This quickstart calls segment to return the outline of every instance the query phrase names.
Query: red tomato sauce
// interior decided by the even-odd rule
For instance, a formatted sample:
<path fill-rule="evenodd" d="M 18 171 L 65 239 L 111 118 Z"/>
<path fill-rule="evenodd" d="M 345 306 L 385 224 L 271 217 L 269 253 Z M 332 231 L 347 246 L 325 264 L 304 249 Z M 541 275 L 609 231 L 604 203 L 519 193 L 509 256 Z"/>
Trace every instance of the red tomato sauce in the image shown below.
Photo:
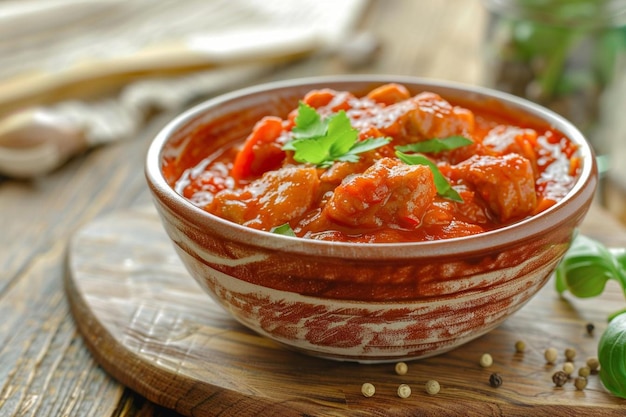
<path fill-rule="evenodd" d="M 545 127 L 525 126 L 497 110 L 480 108 L 472 109 L 450 103 L 434 93 L 425 92 L 412 96 L 403 85 L 389 84 L 375 89 L 360 98 L 348 92 L 325 89 L 312 91 L 301 99 L 324 118 L 343 110 L 359 133 L 359 139 L 390 137 L 392 142 L 360 154 L 356 162 L 334 162 L 327 168 L 295 161 L 293 151 L 282 149 L 293 137 L 297 108 L 285 119 L 269 116 L 259 121 L 244 142 L 226 147 L 185 171 L 175 185 L 177 191 L 196 205 L 224 219 L 253 228 L 267 231 L 288 224 L 297 237 L 332 241 L 381 243 L 436 240 L 467 236 L 495 229 L 537 214 L 559 201 L 573 186 L 580 162 L 576 154 L 576 146 L 558 131 Z M 427 166 L 406 164 L 396 157 L 396 146 L 462 135 L 473 144 L 442 152 L 423 153 L 438 169 L 463 201 L 454 201 L 439 194 L 435 184 L 433 170 Z"/>

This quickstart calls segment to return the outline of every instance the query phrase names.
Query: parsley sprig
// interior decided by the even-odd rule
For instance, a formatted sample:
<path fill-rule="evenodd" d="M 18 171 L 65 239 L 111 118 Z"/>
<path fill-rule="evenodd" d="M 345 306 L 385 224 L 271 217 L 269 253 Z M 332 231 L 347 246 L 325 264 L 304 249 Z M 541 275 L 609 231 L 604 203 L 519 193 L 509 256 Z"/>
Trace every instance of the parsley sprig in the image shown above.
<path fill-rule="evenodd" d="M 353 128 L 347 114 L 342 110 L 323 119 L 315 109 L 301 101 L 298 108 L 298 114 L 295 120 L 295 126 L 292 130 L 293 138 L 283 146 L 283 150 L 294 151 L 294 159 L 301 163 L 310 163 L 322 168 L 327 168 L 337 161 L 352 162 L 357 162 L 360 154 L 378 148 L 387 144 L 392 140 L 388 137 L 370 138 L 363 140 L 358 140 L 359 133 L 357 129 Z"/>
<path fill-rule="evenodd" d="M 343 110 L 324 118 L 313 108 L 305 103 L 300 101 L 294 127 L 292 130 L 293 138 L 283 146 L 283 150 L 294 151 L 294 160 L 301 163 L 310 163 L 322 168 L 329 168 L 335 161 L 357 162 L 360 154 L 388 144 L 392 139 L 388 137 L 369 138 L 364 140 L 359 140 L 359 131 L 352 126 L 349 118 Z M 410 165 L 427 165 L 433 173 L 435 184 L 438 194 L 445 198 L 459 202 L 464 201 L 434 163 L 422 153 L 437 153 L 451 150 L 472 144 L 471 140 L 463 136 L 456 135 L 445 138 L 436 138 L 401 146 L 395 146 L 397 158 Z"/>

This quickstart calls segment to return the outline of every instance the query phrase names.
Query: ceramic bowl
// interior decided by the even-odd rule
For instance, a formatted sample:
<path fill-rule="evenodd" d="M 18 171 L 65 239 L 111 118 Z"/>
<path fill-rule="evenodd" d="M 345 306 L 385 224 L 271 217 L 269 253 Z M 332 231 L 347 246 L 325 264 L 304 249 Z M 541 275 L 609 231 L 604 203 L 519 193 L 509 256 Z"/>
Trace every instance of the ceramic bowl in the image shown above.
<path fill-rule="evenodd" d="M 546 283 L 566 251 L 593 198 L 597 177 L 594 155 L 581 133 L 569 122 L 548 110 L 516 97 L 481 88 L 407 77 L 363 76 L 338 76 L 278 82 L 233 92 L 207 101 L 187 111 L 168 124 L 153 141 L 147 155 L 146 177 L 164 227 L 182 261 L 195 280 L 236 319 L 249 328 L 290 348 L 312 355 L 334 359 L 373 363 L 422 358 L 446 352 L 490 331 L 521 307 Z M 387 82 L 399 82 L 413 92 L 432 91 L 453 102 L 496 105 L 521 117 L 544 121 L 562 132 L 580 147 L 582 169 L 575 185 L 563 200 L 540 214 L 501 229 L 468 237 L 417 243 L 377 244 L 336 243 L 295 238 L 251 229 L 216 217 L 193 205 L 174 191 L 172 184 L 185 168 L 194 165 L 222 145 L 245 138 L 256 121 L 269 114 L 285 117 L 303 95 L 313 89 L 327 87 L 361 94 Z"/>

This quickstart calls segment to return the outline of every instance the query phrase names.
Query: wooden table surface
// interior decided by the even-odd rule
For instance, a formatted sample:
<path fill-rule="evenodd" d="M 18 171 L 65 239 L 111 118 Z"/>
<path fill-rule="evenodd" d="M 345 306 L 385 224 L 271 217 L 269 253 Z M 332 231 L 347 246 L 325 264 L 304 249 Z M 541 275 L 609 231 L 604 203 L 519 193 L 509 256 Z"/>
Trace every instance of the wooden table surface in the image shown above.
<path fill-rule="evenodd" d="M 0 178 L 0 330 L 0 416 L 172 416 L 177 414 L 153 404 L 115 381 L 97 364 L 88 350 L 71 314 L 63 283 L 67 272 L 66 257 L 69 239 L 80 228 L 107 214 L 151 203 L 143 173 L 145 152 L 153 136 L 174 115 L 163 114 L 152 119 L 134 139 L 93 149 L 49 175 L 30 181 Z M 453 0 L 389 1 L 373 0 L 360 26 L 377 36 L 382 45 L 376 60 L 356 68 L 346 65 L 345 61 L 331 55 L 312 56 L 281 68 L 254 83 L 298 77 L 354 72 L 412 75 L 438 78 L 467 83 L 480 83 L 480 43 L 486 17 L 479 0 Z M 626 245 L 626 231 L 600 207 L 594 207 L 585 222 L 585 231 L 611 245 Z"/>

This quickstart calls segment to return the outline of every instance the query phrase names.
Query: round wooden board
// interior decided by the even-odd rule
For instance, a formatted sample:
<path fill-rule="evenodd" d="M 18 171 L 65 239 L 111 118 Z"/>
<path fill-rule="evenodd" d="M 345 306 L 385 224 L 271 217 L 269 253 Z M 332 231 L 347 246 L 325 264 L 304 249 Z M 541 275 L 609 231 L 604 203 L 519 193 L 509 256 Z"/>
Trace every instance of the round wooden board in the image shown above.
<path fill-rule="evenodd" d="M 596 344 L 607 314 L 623 305 L 619 292 L 604 297 L 603 302 L 559 299 L 550 283 L 525 307 L 496 330 L 447 354 L 410 363 L 407 375 L 395 375 L 393 364 L 369 365 L 331 361 L 302 355 L 249 331 L 233 319 L 203 292 L 182 266 L 152 209 L 116 213 L 91 223 L 76 233 L 69 247 L 66 289 L 76 323 L 96 361 L 117 380 L 156 403 L 188 416 L 282 416 L 301 415 L 331 416 L 498 415 L 528 415 L 528 406 L 534 407 L 533 415 L 569 416 L 593 412 L 597 416 L 623 414 L 626 402 L 610 395 L 603 389 L 597 376 L 592 375 L 586 391 L 576 391 L 572 383 L 557 389 L 551 383 L 551 375 L 561 365 L 547 366 L 543 358 L 544 349 L 551 345 L 562 351 L 570 345 L 578 350 L 581 364 L 587 356 L 595 355 Z M 428 379 L 437 379 L 443 387 L 438 395 L 426 395 L 423 386 Z M 494 357 L 494 365 L 488 369 L 481 368 L 477 361 L 486 351 Z M 493 371 L 501 374 L 505 383 L 498 389 L 489 386 L 488 379 Z M 367 398 L 361 394 L 361 384 L 371 381 L 376 387 L 375 397 Z M 409 384 L 414 392 L 408 399 L 401 399 L 396 394 L 399 384 Z M 520 337 L 529 346 L 524 354 L 516 354 L 513 345 Z M 585 335 L 585 324 L 589 321 L 596 323 L 596 336 Z"/>

